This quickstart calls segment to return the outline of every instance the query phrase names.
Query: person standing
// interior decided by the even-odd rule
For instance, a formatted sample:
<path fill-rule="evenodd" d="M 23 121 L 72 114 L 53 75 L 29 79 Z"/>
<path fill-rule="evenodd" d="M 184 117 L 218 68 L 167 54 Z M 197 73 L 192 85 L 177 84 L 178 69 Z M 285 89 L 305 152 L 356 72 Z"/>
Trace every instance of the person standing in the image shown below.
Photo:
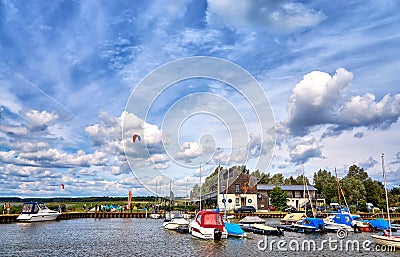
<path fill-rule="evenodd" d="M 9 202 L 7 208 L 7 213 L 9 216 L 10 212 L 11 206 Z"/>

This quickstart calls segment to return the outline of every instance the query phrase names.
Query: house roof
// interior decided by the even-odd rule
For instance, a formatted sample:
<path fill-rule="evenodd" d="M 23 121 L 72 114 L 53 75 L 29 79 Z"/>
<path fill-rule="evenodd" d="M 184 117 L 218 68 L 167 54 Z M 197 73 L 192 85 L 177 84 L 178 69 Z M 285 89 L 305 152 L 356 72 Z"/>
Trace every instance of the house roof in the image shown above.
<path fill-rule="evenodd" d="M 280 185 L 279 188 L 280 186 L 283 191 L 303 191 L 304 189 L 304 185 Z M 276 187 L 276 185 L 266 184 L 258 184 L 257 186 L 257 190 L 260 190 L 269 191 Z M 308 186 L 308 191 L 317 191 L 317 190 L 314 186 L 309 185 L 306 187 L 306 191 Z"/>

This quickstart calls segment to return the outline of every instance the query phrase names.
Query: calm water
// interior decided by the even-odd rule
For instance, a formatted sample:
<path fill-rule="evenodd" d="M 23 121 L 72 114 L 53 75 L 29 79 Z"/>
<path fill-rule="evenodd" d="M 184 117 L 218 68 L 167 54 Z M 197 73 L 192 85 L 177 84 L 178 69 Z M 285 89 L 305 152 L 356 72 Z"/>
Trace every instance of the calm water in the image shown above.
<path fill-rule="evenodd" d="M 399 250 L 395 253 L 386 253 L 368 252 L 364 250 L 347 252 L 343 246 L 342 250 L 329 249 L 328 245 L 321 251 L 278 251 L 277 246 L 273 245 L 274 251 L 268 250 L 260 250 L 258 246 L 265 247 L 265 237 L 261 235 L 251 235 L 251 238 L 243 239 L 231 238 L 217 242 L 197 239 L 188 234 L 180 234 L 173 231 L 166 231 L 162 229 L 162 220 L 142 219 L 74 219 L 51 222 L 0 224 L 0 256 L 198 256 L 324 256 L 399 256 Z M 305 239 L 315 241 L 318 247 L 321 242 L 330 238 L 337 240 L 336 234 L 328 234 L 320 236 L 308 235 L 286 232 L 283 237 L 267 237 L 267 244 L 271 244 L 272 240 L 285 240 L 288 244 L 295 240 L 301 242 Z M 344 240 L 370 240 L 369 233 L 351 234 Z M 269 223 L 275 223 L 278 221 L 269 219 Z M 259 244 L 260 239 L 263 243 Z M 371 247 L 375 246 L 372 242 Z"/>

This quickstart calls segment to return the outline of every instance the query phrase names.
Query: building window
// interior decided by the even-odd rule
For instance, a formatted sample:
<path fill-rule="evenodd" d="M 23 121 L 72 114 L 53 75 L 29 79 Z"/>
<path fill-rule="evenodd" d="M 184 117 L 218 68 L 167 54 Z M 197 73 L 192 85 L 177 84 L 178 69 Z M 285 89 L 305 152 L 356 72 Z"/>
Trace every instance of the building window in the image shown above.
<path fill-rule="evenodd" d="M 240 193 L 240 185 L 239 184 L 235 184 L 235 193 Z"/>
<path fill-rule="evenodd" d="M 252 199 L 248 199 L 248 203 L 252 203 Z"/>
<path fill-rule="evenodd" d="M 236 206 L 240 206 L 240 199 L 238 198 L 235 199 Z"/>

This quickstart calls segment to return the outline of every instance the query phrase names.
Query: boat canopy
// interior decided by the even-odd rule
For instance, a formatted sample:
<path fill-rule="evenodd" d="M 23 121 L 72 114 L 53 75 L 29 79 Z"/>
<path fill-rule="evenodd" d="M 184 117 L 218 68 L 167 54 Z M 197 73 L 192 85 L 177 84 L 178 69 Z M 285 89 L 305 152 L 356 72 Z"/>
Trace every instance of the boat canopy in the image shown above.
<path fill-rule="evenodd" d="M 225 223 L 225 227 L 228 233 L 228 234 L 233 235 L 243 235 L 244 233 L 243 229 L 237 224 L 231 223 Z"/>
<path fill-rule="evenodd" d="M 299 213 L 294 213 L 286 214 L 282 220 L 285 221 L 296 221 L 301 220 L 307 217 L 308 216 L 304 213 L 303 212 Z"/>
<path fill-rule="evenodd" d="M 212 211 L 201 211 L 197 213 L 196 220 L 202 227 L 207 228 L 218 228 L 222 230 L 223 230 L 224 224 L 220 213 Z"/>
<path fill-rule="evenodd" d="M 371 224 L 374 227 L 378 229 L 386 230 L 389 228 L 389 224 L 388 221 L 385 220 L 381 218 L 377 218 L 379 219 L 371 220 L 366 221 Z"/>
<path fill-rule="evenodd" d="M 337 224 L 344 224 L 350 226 L 352 226 L 352 220 L 353 220 L 352 216 L 348 213 L 336 213 L 333 218 L 333 222 Z"/>
<path fill-rule="evenodd" d="M 22 214 L 33 214 L 38 213 L 40 208 L 39 205 L 44 205 L 43 203 L 31 202 L 27 202 L 23 204 L 22 210 Z"/>
<path fill-rule="evenodd" d="M 325 228 L 325 224 L 323 220 L 322 219 L 314 218 L 306 218 L 302 221 L 302 225 L 308 226 L 316 228 L 321 229 Z"/>

